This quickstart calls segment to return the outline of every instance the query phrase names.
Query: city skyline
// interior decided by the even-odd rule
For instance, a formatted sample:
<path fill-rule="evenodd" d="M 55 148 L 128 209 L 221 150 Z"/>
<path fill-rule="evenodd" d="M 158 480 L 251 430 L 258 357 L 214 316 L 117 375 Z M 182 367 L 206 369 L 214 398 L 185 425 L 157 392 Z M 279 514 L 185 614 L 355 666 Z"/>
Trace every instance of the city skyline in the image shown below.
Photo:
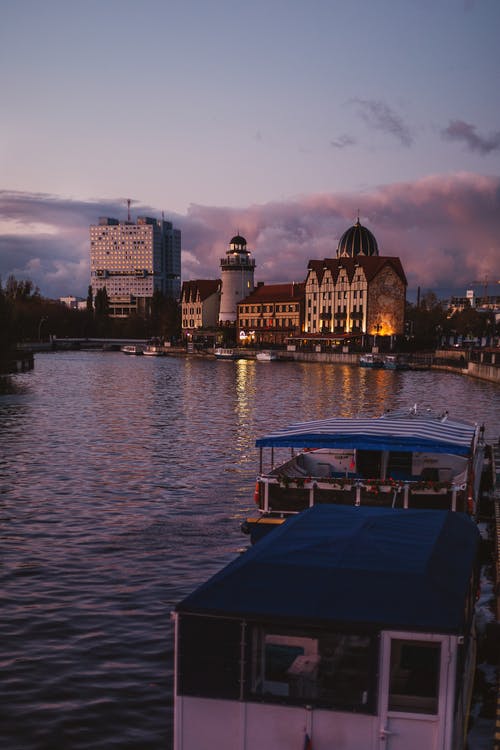
<path fill-rule="evenodd" d="M 164 216 L 182 231 L 182 279 L 216 278 L 231 235 L 240 230 L 256 263 L 255 279 L 273 283 L 304 280 L 309 259 L 334 258 L 339 237 L 357 218 L 375 234 L 381 254 L 401 257 L 412 295 L 418 286 L 441 296 L 462 292 L 476 280 L 498 281 L 500 244 L 500 101 L 494 93 L 500 67 L 497 31 L 500 25 L 500 7 L 495 0 L 443 0 L 437 3 L 400 0 L 306 3 L 298 0 L 245 3 L 146 0 L 139 8 L 130 2 L 75 2 L 23 0 L 2 9 L 1 44 L 4 114 L 0 129 L 2 183 L 0 193 L 0 277 L 31 278 L 45 296 L 84 295 L 90 279 L 88 229 L 101 215 L 127 219 L 127 197 L 132 200 L 132 215 Z"/>

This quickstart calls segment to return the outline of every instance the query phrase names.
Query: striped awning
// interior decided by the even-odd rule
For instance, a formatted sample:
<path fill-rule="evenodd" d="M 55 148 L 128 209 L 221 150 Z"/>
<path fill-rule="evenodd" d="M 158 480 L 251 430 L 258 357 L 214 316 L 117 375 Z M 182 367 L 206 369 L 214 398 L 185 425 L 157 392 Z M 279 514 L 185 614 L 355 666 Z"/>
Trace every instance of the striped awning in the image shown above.
<path fill-rule="evenodd" d="M 256 440 L 256 447 L 330 448 L 444 453 L 459 455 L 470 455 L 477 430 L 476 425 L 454 421 L 444 417 L 438 418 L 405 413 L 405 415 L 388 414 L 378 418 L 336 418 L 293 424 Z"/>

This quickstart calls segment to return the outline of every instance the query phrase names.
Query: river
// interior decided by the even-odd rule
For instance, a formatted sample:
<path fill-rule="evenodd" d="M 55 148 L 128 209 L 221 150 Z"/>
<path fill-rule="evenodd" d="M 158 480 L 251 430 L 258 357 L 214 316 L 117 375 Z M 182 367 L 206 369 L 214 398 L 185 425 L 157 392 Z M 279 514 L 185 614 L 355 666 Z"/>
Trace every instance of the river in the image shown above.
<path fill-rule="evenodd" d="M 168 750 L 172 745 L 172 699 L 173 647 L 170 614 L 177 601 L 248 546 L 248 538 L 240 533 L 240 524 L 251 505 L 258 459 L 254 438 L 289 422 L 335 416 L 378 415 L 388 408 L 419 406 L 449 410 L 451 416 L 485 423 L 487 438 L 496 440 L 500 431 L 500 393 L 498 386 L 452 373 L 374 371 L 350 366 L 285 362 L 228 361 L 176 357 L 154 358 L 84 351 L 36 354 L 34 371 L 15 376 L 18 393 L 0 396 L 0 513 L 1 535 L 0 699 L 4 714 L 0 726 L 1 746 L 9 750 Z"/>

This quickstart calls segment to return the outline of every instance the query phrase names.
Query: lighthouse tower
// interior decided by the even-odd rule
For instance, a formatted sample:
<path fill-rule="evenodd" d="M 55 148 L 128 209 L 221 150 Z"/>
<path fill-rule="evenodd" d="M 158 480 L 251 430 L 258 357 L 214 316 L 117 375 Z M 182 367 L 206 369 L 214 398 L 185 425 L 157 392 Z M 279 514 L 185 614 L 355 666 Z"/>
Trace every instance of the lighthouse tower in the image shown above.
<path fill-rule="evenodd" d="M 250 253 L 247 249 L 247 243 L 245 238 L 238 234 L 230 240 L 226 256 L 220 260 L 222 288 L 220 302 L 219 323 L 223 324 L 236 324 L 237 314 L 237 304 L 254 290 L 254 278 L 255 260 L 250 257 Z"/>

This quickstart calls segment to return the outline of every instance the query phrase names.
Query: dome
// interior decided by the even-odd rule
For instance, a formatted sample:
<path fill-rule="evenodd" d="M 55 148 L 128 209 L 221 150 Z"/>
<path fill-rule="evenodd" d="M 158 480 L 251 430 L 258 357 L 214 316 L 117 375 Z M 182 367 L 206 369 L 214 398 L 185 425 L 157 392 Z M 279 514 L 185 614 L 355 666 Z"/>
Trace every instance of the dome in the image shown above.
<path fill-rule="evenodd" d="M 238 234 L 238 235 L 234 236 L 230 241 L 230 245 L 245 246 L 246 246 L 247 242 L 245 238 Z"/>
<path fill-rule="evenodd" d="M 238 234 L 231 238 L 229 245 L 228 253 L 248 253 L 247 246 L 246 248 L 247 243 L 246 239 L 238 233 Z"/>
<path fill-rule="evenodd" d="M 378 256 L 378 247 L 377 242 L 373 234 L 365 227 L 361 225 L 358 218 L 356 224 L 344 232 L 339 241 L 337 249 L 337 257 L 355 257 L 359 255 L 368 256 Z"/>

